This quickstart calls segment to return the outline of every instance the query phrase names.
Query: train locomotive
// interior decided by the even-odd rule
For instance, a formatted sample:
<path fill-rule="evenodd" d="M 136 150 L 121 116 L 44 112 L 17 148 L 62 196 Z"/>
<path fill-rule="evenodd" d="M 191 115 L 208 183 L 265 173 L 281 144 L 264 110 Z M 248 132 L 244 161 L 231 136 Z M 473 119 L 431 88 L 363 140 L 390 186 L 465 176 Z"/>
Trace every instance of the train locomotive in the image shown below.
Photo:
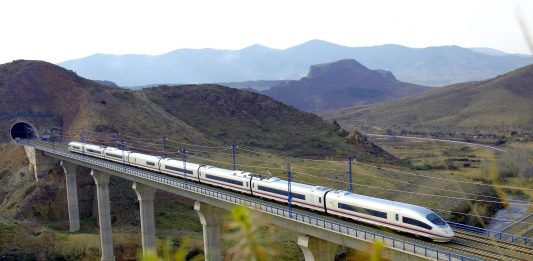
<path fill-rule="evenodd" d="M 420 206 L 356 194 L 345 191 L 335 190 L 325 187 L 293 182 L 291 182 L 291 188 L 292 204 L 300 207 L 362 222 L 403 232 L 430 239 L 436 242 L 448 242 L 454 237 L 454 232 L 446 222 L 431 210 Z M 249 195 L 281 202 L 288 202 L 288 182 L 276 177 L 265 178 L 259 175 L 249 172 L 225 169 L 212 166 L 199 164 L 124 150 L 116 148 L 78 142 L 71 142 L 67 145 L 69 151 L 125 164 L 205 184 L 235 191 Z"/>

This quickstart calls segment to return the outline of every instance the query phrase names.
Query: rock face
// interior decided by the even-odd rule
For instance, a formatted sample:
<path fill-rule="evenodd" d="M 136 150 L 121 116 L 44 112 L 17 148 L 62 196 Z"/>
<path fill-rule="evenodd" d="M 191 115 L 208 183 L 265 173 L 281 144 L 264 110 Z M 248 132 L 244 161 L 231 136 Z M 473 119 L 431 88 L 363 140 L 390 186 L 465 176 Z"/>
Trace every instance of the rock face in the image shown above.
<path fill-rule="evenodd" d="M 428 90 L 431 88 L 398 81 L 391 72 L 380 70 L 371 70 L 351 58 L 331 63 L 315 65 L 311 66 L 307 76 L 297 81 L 285 81 L 261 93 L 283 102 L 307 111 L 321 111 L 351 106 L 368 104 L 417 94 Z"/>
<path fill-rule="evenodd" d="M 4 160 L 0 161 L 0 208 L 1 218 L 19 220 L 60 223 L 63 228 L 68 230 L 68 212 L 66 196 L 65 175 L 62 167 L 58 165 L 36 182 L 34 177 L 28 170 L 28 162 L 22 148 L 11 144 L 0 144 L 0 154 L 4 156 Z M 132 182 L 111 176 L 110 183 L 110 196 L 112 221 L 113 225 L 128 225 L 139 226 L 139 209 L 137 197 L 132 188 Z M 90 174 L 90 169 L 83 167 L 77 167 L 77 186 L 79 210 L 81 219 L 96 217 L 98 212 L 96 188 L 94 180 Z M 174 195 L 158 192 L 156 196 L 156 201 L 165 202 L 172 200 L 191 204 L 189 200 L 179 199 Z"/>

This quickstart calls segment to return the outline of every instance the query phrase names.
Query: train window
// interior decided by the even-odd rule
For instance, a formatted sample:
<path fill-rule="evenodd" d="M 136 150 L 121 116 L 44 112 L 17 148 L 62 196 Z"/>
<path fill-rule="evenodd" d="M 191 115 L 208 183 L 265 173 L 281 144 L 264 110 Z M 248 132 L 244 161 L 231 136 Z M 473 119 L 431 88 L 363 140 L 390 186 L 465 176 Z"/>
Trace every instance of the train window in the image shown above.
<path fill-rule="evenodd" d="M 75 149 L 80 150 L 80 147 L 76 146 L 71 146 Z"/>
<path fill-rule="evenodd" d="M 319 203 L 321 203 L 321 197 L 319 197 Z"/>
<path fill-rule="evenodd" d="M 170 166 L 165 166 L 165 170 L 166 169 L 178 172 L 190 174 L 194 174 L 193 173 L 191 170 L 181 169 L 183 168 L 178 168 Z"/>
<path fill-rule="evenodd" d="M 433 228 L 429 225 L 428 225 L 425 223 L 415 219 L 407 217 L 402 217 L 403 223 L 404 223 L 420 227 L 430 230 Z"/>
<path fill-rule="evenodd" d="M 243 182 L 227 178 L 217 176 L 213 175 L 206 174 L 206 178 L 211 179 L 217 180 L 220 181 L 227 183 L 233 184 L 241 186 L 243 186 Z"/>
<path fill-rule="evenodd" d="M 382 218 L 387 219 L 387 214 L 388 213 L 375 210 L 359 207 L 346 204 L 342 203 L 338 203 L 338 208 L 347 210 L 360 213 L 374 216 Z"/>
<path fill-rule="evenodd" d="M 264 191 L 266 191 L 272 193 L 281 195 L 288 196 L 288 191 L 284 190 L 277 189 L 269 187 L 263 186 L 258 186 L 258 189 Z M 305 200 L 305 195 L 297 193 L 291 192 L 292 197 L 295 198 L 303 200 Z"/>
<path fill-rule="evenodd" d="M 399 221 L 399 215 L 397 213 L 395 216 L 396 221 Z"/>
<path fill-rule="evenodd" d="M 246 187 L 250 186 L 249 185 L 248 181 L 247 183 L 246 181 Z"/>
<path fill-rule="evenodd" d="M 432 223 L 436 225 L 443 226 L 446 224 L 439 216 L 433 213 L 430 214 L 425 217 Z"/>
<path fill-rule="evenodd" d="M 122 156 L 112 154 L 108 153 L 105 155 L 110 157 L 122 159 Z"/>
<path fill-rule="evenodd" d="M 146 165 L 153 166 L 155 166 L 155 163 L 151 162 L 148 162 L 147 160 Z"/>

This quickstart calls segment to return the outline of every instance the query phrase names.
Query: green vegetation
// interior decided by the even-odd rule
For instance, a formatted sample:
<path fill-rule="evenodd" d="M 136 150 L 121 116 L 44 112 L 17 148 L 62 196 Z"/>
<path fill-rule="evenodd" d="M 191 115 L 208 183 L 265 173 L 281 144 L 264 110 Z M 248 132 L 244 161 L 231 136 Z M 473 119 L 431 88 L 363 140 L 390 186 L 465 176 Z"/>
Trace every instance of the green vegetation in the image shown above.
<path fill-rule="evenodd" d="M 258 217 L 252 218 L 248 209 L 239 206 L 233 208 L 231 211 L 231 220 L 232 220 L 228 226 L 228 230 L 225 235 L 226 239 L 230 241 L 232 246 L 227 253 L 231 260 L 240 260 L 261 261 L 274 260 L 275 253 L 272 242 L 268 242 L 266 233 L 268 232 L 268 223 Z"/>
<path fill-rule="evenodd" d="M 202 229 L 201 225 L 198 221 L 198 217 L 196 213 L 191 209 L 193 208 L 191 204 L 182 204 L 171 202 L 162 202 L 156 205 L 155 209 L 156 227 L 161 230 L 180 231 L 190 231 L 200 235 L 201 236 Z"/>
<path fill-rule="evenodd" d="M 172 248 L 174 248 L 168 240 L 160 247 L 159 251 L 153 250 L 149 250 L 145 253 L 139 253 L 137 260 L 142 261 L 193 261 L 197 261 L 204 260 L 203 255 L 199 255 L 191 254 L 189 247 L 191 241 L 187 238 L 185 238 L 182 243 L 180 243 L 176 250 Z"/>
<path fill-rule="evenodd" d="M 264 149 L 285 155 L 292 156 L 320 158 L 331 157 L 345 157 L 351 153 L 364 161 L 380 161 L 393 160 L 392 156 L 375 146 L 361 142 L 347 143 L 344 137 L 338 133 L 338 126 L 328 124 L 316 115 L 300 111 L 290 106 L 285 105 L 263 95 L 215 85 L 186 85 L 175 87 L 162 86 L 142 90 L 142 94 L 147 97 L 163 111 L 187 124 L 212 141 L 217 141 L 228 146 L 232 144 L 248 147 Z"/>

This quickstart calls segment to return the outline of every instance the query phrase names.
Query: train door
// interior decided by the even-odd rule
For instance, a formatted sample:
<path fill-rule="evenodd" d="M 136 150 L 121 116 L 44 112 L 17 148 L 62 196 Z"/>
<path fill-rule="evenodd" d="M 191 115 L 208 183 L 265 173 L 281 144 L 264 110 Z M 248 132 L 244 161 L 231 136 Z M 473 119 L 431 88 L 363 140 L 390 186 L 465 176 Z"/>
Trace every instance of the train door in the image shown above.
<path fill-rule="evenodd" d="M 198 175 L 198 179 L 201 184 L 202 182 L 205 178 L 205 171 L 207 167 L 206 165 L 200 165 L 200 166 L 197 171 Z"/>
<path fill-rule="evenodd" d="M 394 214 L 393 218 L 393 222 L 398 225 L 402 223 L 401 222 L 402 217 L 400 211 L 400 209 L 395 209 L 393 213 Z"/>
<path fill-rule="evenodd" d="M 312 198 L 310 203 L 312 203 L 314 207 L 322 209 L 324 209 L 324 196 L 323 198 L 324 193 L 323 191 L 313 188 L 311 191 Z"/>

